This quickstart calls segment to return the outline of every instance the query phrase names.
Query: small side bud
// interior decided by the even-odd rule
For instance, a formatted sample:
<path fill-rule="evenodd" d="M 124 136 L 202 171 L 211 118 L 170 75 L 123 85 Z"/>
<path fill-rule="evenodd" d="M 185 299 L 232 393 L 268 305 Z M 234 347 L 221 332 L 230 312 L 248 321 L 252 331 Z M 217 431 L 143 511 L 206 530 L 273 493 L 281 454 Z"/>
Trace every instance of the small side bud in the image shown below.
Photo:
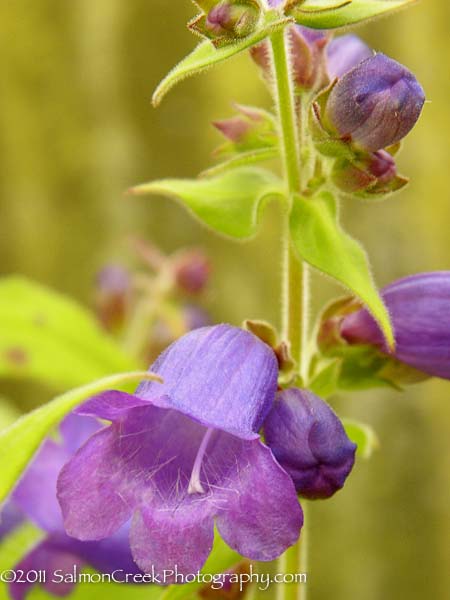
<path fill-rule="evenodd" d="M 340 138 L 352 144 L 358 149 L 373 152 L 395 144 L 408 134 L 418 119 L 425 100 L 424 91 L 412 73 L 399 63 L 381 54 L 377 54 L 360 63 L 344 75 L 331 90 L 326 106 L 326 118 Z"/>
<path fill-rule="evenodd" d="M 178 288 L 185 293 L 193 295 L 201 293 L 208 283 L 211 273 L 211 266 L 210 262 L 203 252 L 196 250 L 189 250 L 178 254 L 174 259 L 174 277 Z"/>
<path fill-rule="evenodd" d="M 384 150 L 381 150 L 376 152 L 358 157 L 354 160 L 342 159 L 336 160 L 333 166 L 332 177 L 334 183 L 341 191 L 363 197 L 368 198 L 385 195 L 397 191 L 406 185 L 409 180 L 397 174 L 396 164 L 392 156 Z"/>
<path fill-rule="evenodd" d="M 219 120 L 213 123 L 214 127 L 219 131 L 227 138 L 229 142 L 217 149 L 216 154 L 230 154 L 236 152 L 242 152 L 275 146 L 277 143 L 277 135 L 275 119 L 270 113 L 262 109 L 235 104 L 238 114 L 228 119 Z"/>
<path fill-rule="evenodd" d="M 98 317 L 102 324 L 107 330 L 114 331 L 120 329 L 124 322 L 129 306 L 132 285 L 130 273 L 123 266 L 111 264 L 106 266 L 100 270 L 96 277 L 95 303 Z"/>
<path fill-rule="evenodd" d="M 272 409 L 264 424 L 265 441 L 282 467 L 287 471 L 292 478 L 297 491 L 302 496 L 309 499 L 327 499 L 342 488 L 354 464 L 356 445 L 350 441 L 341 422 L 328 404 L 310 391 L 297 388 L 292 388 L 279 392 Z"/>
<path fill-rule="evenodd" d="M 214 44 L 218 46 L 227 44 L 234 40 L 244 38 L 254 32 L 258 24 L 261 13 L 261 8 L 257 0 L 223 0 L 213 3 L 212 7 L 210 1 L 203 5 L 204 13 L 201 14 L 188 24 L 190 29 L 202 36 L 212 40 Z"/>

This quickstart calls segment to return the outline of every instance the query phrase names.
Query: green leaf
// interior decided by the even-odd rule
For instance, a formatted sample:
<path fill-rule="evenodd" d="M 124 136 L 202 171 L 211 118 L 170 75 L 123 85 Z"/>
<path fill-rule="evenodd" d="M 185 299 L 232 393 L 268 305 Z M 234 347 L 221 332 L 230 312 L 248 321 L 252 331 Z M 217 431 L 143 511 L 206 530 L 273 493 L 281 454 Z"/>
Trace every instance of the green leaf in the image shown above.
<path fill-rule="evenodd" d="M 322 29 L 331 29 L 343 27 L 367 21 L 377 17 L 385 15 L 406 7 L 414 3 L 416 0 L 353 0 L 347 3 L 343 2 L 341 6 L 327 0 L 308 0 L 290 12 L 294 16 L 297 23 L 308 27 Z"/>
<path fill-rule="evenodd" d="M 374 284 L 366 254 L 360 245 L 343 230 L 338 222 L 337 207 L 336 202 L 332 194 L 328 192 L 322 192 L 312 198 L 295 197 L 290 219 L 290 230 L 293 243 L 300 257 L 322 272 L 330 276 L 348 288 L 364 302 L 379 324 L 390 347 L 394 347 L 394 337 L 388 313 Z"/>
<path fill-rule="evenodd" d="M 159 105 L 163 98 L 172 87 L 180 81 L 188 77 L 203 71 L 208 68 L 216 64 L 224 61 L 240 53 L 257 44 L 272 33 L 282 28 L 292 20 L 289 18 L 281 17 L 278 11 L 271 10 L 266 13 L 260 29 L 247 37 L 232 44 L 217 48 L 209 41 L 205 41 L 201 43 L 168 74 L 159 85 L 154 94 L 152 99 L 154 106 Z"/>
<path fill-rule="evenodd" d="M 207 169 L 200 174 L 200 177 L 213 177 L 215 176 L 237 168 L 256 164 L 262 162 L 276 158 L 279 154 L 278 148 L 265 148 L 242 153 L 236 155 Z"/>
<path fill-rule="evenodd" d="M 272 195 L 281 195 L 284 189 L 283 183 L 274 175 L 268 171 L 256 168 L 239 168 L 211 178 L 188 180 L 169 179 L 156 181 L 133 188 L 130 192 L 138 195 L 155 194 L 176 198 L 205 224 L 215 231 L 230 237 L 240 239 L 247 238 L 255 234 L 257 229 L 261 207 L 266 199 Z"/>
<path fill-rule="evenodd" d="M 114 389 L 126 383 L 148 379 L 161 381 L 157 376 L 147 372 L 139 372 L 139 371 L 110 376 L 63 394 L 46 404 L 23 416 L 8 428 L 0 432 L 0 464 L 2 468 L 0 483 L 0 504 L 5 500 L 23 471 L 46 436 L 55 428 L 65 415 L 74 409 L 86 399 L 106 389 Z"/>
<path fill-rule="evenodd" d="M 77 386 L 115 372 L 134 370 L 136 365 L 101 328 L 92 314 L 72 300 L 37 283 L 18 277 L 10 277 L 2 280 L 0 284 L 0 376 L 33 378 L 62 389 Z"/>
<path fill-rule="evenodd" d="M 357 455 L 364 459 L 369 459 L 373 453 L 379 446 L 379 441 L 376 434 L 371 426 L 348 418 L 341 418 L 342 422 L 348 436 L 357 446 Z"/>

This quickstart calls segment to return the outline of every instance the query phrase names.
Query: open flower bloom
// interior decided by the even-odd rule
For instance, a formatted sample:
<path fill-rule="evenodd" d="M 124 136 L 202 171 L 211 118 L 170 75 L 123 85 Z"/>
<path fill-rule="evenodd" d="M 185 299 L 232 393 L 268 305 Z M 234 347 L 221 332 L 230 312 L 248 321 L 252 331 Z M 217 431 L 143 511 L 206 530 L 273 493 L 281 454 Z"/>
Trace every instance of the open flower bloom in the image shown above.
<path fill-rule="evenodd" d="M 24 516 L 21 510 L 17 507 L 15 503 L 11 501 L 8 501 L 0 512 L 0 541 L 8 535 L 18 527 L 24 520 Z"/>
<path fill-rule="evenodd" d="M 329 405 L 310 391 L 294 388 L 280 392 L 264 425 L 265 440 L 279 462 L 291 476 L 300 495 L 310 499 L 322 499 L 330 497 L 343 486 L 354 464 L 356 445 L 349 440 L 342 424 Z"/>
<path fill-rule="evenodd" d="M 112 390 L 93 397 L 78 409 L 78 413 L 108 420 L 113 424 L 94 435 L 62 469 L 58 483 L 58 493 L 67 533 L 81 540 L 100 540 L 113 534 L 132 517 L 130 544 L 134 559 L 143 571 L 173 569 L 176 565 L 179 573 L 193 573 L 202 567 L 212 548 L 215 523 L 223 539 L 239 553 L 254 560 L 268 561 L 277 557 L 297 540 L 303 519 L 292 480 L 276 461 L 272 453 L 259 439 L 258 432 L 273 403 L 277 385 L 278 368 L 274 352 L 251 333 L 226 325 L 196 329 L 182 337 L 165 351 L 151 367 L 151 371 L 160 375 L 165 383 L 143 382 L 133 396 Z"/>
<path fill-rule="evenodd" d="M 81 542 L 68 536 L 64 530 L 61 512 L 56 496 L 56 487 L 57 477 L 62 467 L 85 440 L 92 434 L 99 430 L 100 425 L 97 421 L 76 415 L 70 415 L 61 423 L 60 430 L 61 441 L 47 439 L 44 443 L 12 494 L 12 505 L 21 510 L 23 515 L 46 532 L 46 537 L 23 558 L 16 568 L 25 572 L 42 570 L 47 573 L 46 581 L 43 585 L 48 592 L 61 597 L 70 592 L 74 584 L 70 583 L 52 581 L 54 572 L 58 570 L 63 574 L 72 573 L 75 565 L 80 569 L 85 566 L 89 566 L 103 573 L 111 573 L 118 571 L 115 575 L 117 581 L 121 580 L 121 573 L 137 574 L 141 572 L 132 559 L 128 542 L 129 527 L 125 526 L 113 536 L 100 542 Z M 34 583 L 16 582 L 10 584 L 10 592 L 13 600 L 21 600 L 26 597 Z"/>
<path fill-rule="evenodd" d="M 396 341 L 394 356 L 400 361 L 429 375 L 450 379 L 450 271 L 442 271 L 418 274 L 398 280 L 382 289 L 382 296 L 391 317 Z M 388 353 L 382 333 L 373 318 L 364 308 L 345 317 L 340 325 L 340 334 L 349 344 L 368 344 L 376 346 L 383 352 Z"/>

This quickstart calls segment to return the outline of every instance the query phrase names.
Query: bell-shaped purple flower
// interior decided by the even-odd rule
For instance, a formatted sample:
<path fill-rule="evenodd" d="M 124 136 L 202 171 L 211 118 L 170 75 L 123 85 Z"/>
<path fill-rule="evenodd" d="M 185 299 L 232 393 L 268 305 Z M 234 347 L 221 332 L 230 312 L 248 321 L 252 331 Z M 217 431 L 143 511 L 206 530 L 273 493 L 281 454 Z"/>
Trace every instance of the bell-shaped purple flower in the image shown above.
<path fill-rule="evenodd" d="M 311 392 L 295 388 L 291 388 L 278 393 L 276 401 L 264 425 L 265 441 L 282 467 L 291 475 L 298 493 L 305 498 L 314 499 L 322 499 L 330 497 L 343 486 L 354 464 L 356 445 L 350 441 L 340 421 L 329 405 Z"/>
<path fill-rule="evenodd" d="M 417 274 L 394 282 L 382 290 L 382 296 L 390 314 L 395 336 L 396 344 L 394 355 L 398 360 L 420 371 L 433 376 L 450 379 L 450 271 Z M 341 323 L 340 334 L 349 344 L 369 344 L 377 346 L 382 352 L 388 353 L 382 333 L 373 319 L 364 308 L 345 317 Z"/>
<path fill-rule="evenodd" d="M 21 511 L 22 518 L 27 518 L 46 532 L 46 537 L 27 554 L 22 558 L 15 570 L 28 571 L 45 571 L 47 575 L 43 586 L 47 592 L 57 596 L 63 596 L 69 594 L 74 584 L 54 581 L 53 573 L 58 569 L 62 573 L 72 573 L 75 565 L 80 569 L 85 566 L 90 566 L 102 573 L 112 573 L 117 571 L 116 578 L 120 581 L 122 573 L 138 574 L 142 573 L 132 559 L 128 541 L 129 524 L 109 538 L 99 542 L 82 542 L 68 536 L 64 530 L 62 516 L 56 495 L 56 486 L 58 474 L 63 466 L 86 439 L 101 428 L 99 422 L 89 418 L 74 415 L 70 415 L 61 423 L 60 430 L 61 441 L 47 439 L 13 492 L 10 504 Z M 34 584 L 30 582 L 15 582 L 10 584 L 10 592 L 13 600 L 23 600 L 31 590 Z"/>
<path fill-rule="evenodd" d="M 351 69 L 364 60 L 372 56 L 374 52 L 357 35 L 351 34 L 336 37 L 327 45 L 327 69 L 330 80 L 341 77 Z"/>
<path fill-rule="evenodd" d="M 424 91 L 412 73 L 399 63 L 382 54 L 377 54 L 360 63 L 344 75 L 332 89 L 326 105 L 325 118 L 343 139 L 353 142 L 357 148 L 373 152 L 395 144 L 408 134 L 416 122 L 420 114 L 425 100 Z"/>
<path fill-rule="evenodd" d="M 77 412 L 112 421 L 111 425 L 93 436 L 68 463 L 61 472 L 58 483 L 58 494 L 68 534 L 81 540 L 99 540 L 111 535 L 132 517 L 130 541 L 134 559 L 145 572 L 152 567 L 158 572 L 177 566 L 179 572 L 192 573 L 200 569 L 211 551 L 215 523 L 224 540 L 241 554 L 255 560 L 269 561 L 278 556 L 298 538 L 303 519 L 292 480 L 276 461 L 272 453 L 259 439 L 258 432 L 271 408 L 276 392 L 278 369 L 274 352 L 251 333 L 226 325 L 196 329 L 179 339 L 158 358 L 150 369 L 162 377 L 164 384 L 142 383 L 134 395 L 113 391 L 100 394 L 83 405 Z"/>

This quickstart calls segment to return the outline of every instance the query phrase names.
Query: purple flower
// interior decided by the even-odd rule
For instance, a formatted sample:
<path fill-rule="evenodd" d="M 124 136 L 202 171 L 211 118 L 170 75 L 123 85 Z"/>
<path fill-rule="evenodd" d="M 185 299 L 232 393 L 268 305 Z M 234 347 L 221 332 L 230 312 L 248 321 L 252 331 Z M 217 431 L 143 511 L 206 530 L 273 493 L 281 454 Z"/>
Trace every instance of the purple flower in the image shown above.
<path fill-rule="evenodd" d="M 341 77 L 351 69 L 364 60 L 372 56 L 373 52 L 359 37 L 353 34 L 346 34 L 348 35 L 338 36 L 332 40 L 327 47 L 327 68 L 329 76 L 331 80 Z"/>
<path fill-rule="evenodd" d="M 331 496 L 342 487 L 354 464 L 356 447 L 348 438 L 340 421 L 329 405 L 310 391 L 292 388 L 279 393 L 271 412 L 265 422 L 264 427 L 265 439 L 281 466 L 290 474 L 300 495 L 310 499 L 323 499 Z"/>
<path fill-rule="evenodd" d="M 332 89 L 326 105 L 326 119 L 337 131 L 342 138 L 350 140 L 360 149 L 373 152 L 394 144 L 406 136 L 418 119 L 425 99 L 423 89 L 410 71 L 400 64 L 382 54 L 377 54 L 360 63 L 344 75 Z"/>
<path fill-rule="evenodd" d="M 259 439 L 258 432 L 271 408 L 276 392 L 278 370 L 274 352 L 251 333 L 226 325 L 196 329 L 179 339 L 162 354 L 151 368 L 163 378 L 164 384 L 142 383 L 134 396 L 112 390 L 96 396 L 83 405 L 77 412 L 112 421 L 111 425 L 93 436 L 64 467 L 58 480 L 58 494 L 68 534 L 82 540 L 98 540 L 111 535 L 133 516 L 130 541 L 134 559 L 145 572 L 152 567 L 158 572 L 177 566 L 180 572 L 191 573 L 200 569 L 211 551 L 215 523 L 223 539 L 241 554 L 255 560 L 268 561 L 278 556 L 298 538 L 303 519 L 292 480 L 276 461 L 272 453 Z"/>
<path fill-rule="evenodd" d="M 21 510 L 11 501 L 10 501 L 5 504 L 0 514 L 0 541 L 8 535 L 18 527 L 24 520 L 24 516 Z"/>
<path fill-rule="evenodd" d="M 394 356 L 400 361 L 424 373 L 450 380 L 450 271 L 442 271 L 419 274 L 401 279 L 389 285 L 382 290 L 382 296 L 390 314 L 395 334 L 396 344 Z M 376 323 L 364 308 L 345 317 L 342 321 L 340 331 L 343 338 L 350 344 L 369 344 L 377 346 L 382 352 L 388 353 L 383 336 Z"/>
<path fill-rule="evenodd" d="M 188 294 L 196 295 L 202 292 L 207 284 L 211 274 L 211 264 L 208 258 L 203 252 L 194 249 L 187 251 L 181 253 L 175 261 L 174 272 L 176 282 L 180 290 Z"/>
<path fill-rule="evenodd" d="M 56 484 L 59 471 L 81 444 L 100 428 L 99 422 L 87 418 L 70 414 L 60 425 L 61 442 L 57 442 L 48 438 L 44 443 L 12 494 L 12 502 L 28 518 L 46 532 L 47 536 L 22 559 L 16 568 L 25 572 L 32 570 L 43 570 L 47 572 L 47 580 L 43 587 L 49 592 L 58 596 L 67 595 L 74 584 L 52 582 L 54 570 L 60 569 L 62 573 L 72 573 L 74 566 L 81 567 L 88 565 L 104 573 L 112 573 L 120 569 L 122 573 L 136 574 L 141 572 L 132 559 L 128 542 L 129 527 L 125 526 L 113 536 L 101 542 L 81 542 L 68 536 L 65 532 L 60 508 L 56 496 Z M 34 583 L 10 583 L 10 590 L 13 600 L 24 600 Z M 117 573 L 117 581 L 122 576 Z"/>

